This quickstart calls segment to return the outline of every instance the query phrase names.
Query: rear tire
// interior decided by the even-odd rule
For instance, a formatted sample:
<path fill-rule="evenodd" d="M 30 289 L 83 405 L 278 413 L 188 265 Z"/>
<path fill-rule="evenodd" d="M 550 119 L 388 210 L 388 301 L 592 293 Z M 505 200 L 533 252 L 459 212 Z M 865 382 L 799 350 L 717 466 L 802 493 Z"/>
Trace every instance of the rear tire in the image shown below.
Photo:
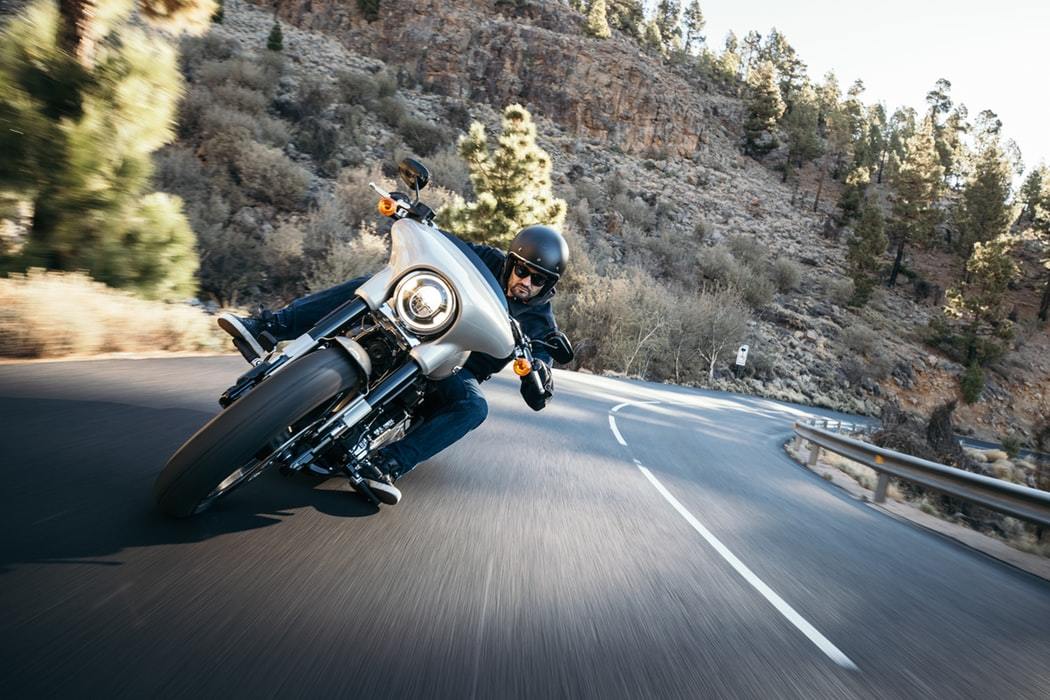
<path fill-rule="evenodd" d="M 277 373 L 213 418 L 193 435 L 170 459 L 155 481 L 153 494 L 160 511 L 175 517 L 187 517 L 194 514 L 199 506 L 224 481 L 244 465 L 289 427 L 338 394 L 357 385 L 361 376 L 355 365 L 340 349 L 328 348 L 302 357 Z"/>

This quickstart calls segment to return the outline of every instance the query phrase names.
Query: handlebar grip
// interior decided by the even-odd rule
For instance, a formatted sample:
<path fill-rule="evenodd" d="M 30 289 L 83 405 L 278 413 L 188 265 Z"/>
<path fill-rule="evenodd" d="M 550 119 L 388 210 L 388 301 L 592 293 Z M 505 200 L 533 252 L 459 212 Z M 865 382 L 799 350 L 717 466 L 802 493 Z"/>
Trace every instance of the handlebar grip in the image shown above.
<path fill-rule="evenodd" d="M 538 396 L 542 396 L 545 392 L 539 372 L 534 368 L 529 374 L 527 380 L 533 383 Z"/>

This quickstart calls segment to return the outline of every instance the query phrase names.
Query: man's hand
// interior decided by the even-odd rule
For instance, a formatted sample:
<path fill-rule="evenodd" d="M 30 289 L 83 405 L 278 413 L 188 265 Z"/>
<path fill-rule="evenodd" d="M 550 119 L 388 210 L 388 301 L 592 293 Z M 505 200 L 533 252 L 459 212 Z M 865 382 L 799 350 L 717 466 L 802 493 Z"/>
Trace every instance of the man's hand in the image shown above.
<path fill-rule="evenodd" d="M 538 374 L 542 388 L 542 392 L 536 385 L 534 378 L 528 375 L 521 377 L 521 383 L 520 392 L 525 401 L 533 410 L 538 411 L 545 407 L 547 401 L 553 394 L 553 377 L 550 367 L 541 360 L 535 359 L 532 372 Z"/>

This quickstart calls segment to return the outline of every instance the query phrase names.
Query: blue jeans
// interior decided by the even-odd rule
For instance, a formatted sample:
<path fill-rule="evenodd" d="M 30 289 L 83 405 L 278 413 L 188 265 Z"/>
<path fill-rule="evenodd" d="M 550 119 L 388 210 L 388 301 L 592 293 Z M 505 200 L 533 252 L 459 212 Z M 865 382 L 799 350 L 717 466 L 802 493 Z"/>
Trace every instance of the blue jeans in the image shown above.
<path fill-rule="evenodd" d="M 484 421 L 488 414 L 487 402 L 476 379 L 470 371 L 461 370 L 447 378 L 429 383 L 421 410 L 425 421 L 401 440 L 383 448 L 384 454 L 398 460 L 403 474 L 453 444 Z M 278 340 L 291 340 L 305 333 L 331 311 L 354 297 L 354 292 L 369 277 L 360 277 L 298 299 L 273 315 L 273 333 Z"/>

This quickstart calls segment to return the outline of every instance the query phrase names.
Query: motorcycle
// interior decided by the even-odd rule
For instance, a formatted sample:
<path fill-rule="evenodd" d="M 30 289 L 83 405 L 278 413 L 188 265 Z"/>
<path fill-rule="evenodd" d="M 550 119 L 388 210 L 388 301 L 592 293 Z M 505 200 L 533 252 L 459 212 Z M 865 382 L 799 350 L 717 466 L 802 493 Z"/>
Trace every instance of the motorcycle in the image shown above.
<path fill-rule="evenodd" d="M 347 478 L 352 490 L 378 506 L 380 501 L 364 481 L 379 474 L 367 457 L 381 446 L 400 439 L 422 420 L 419 413 L 428 382 L 448 377 L 464 364 L 472 351 L 512 360 L 514 374 L 541 385 L 532 354 L 535 346 L 545 347 L 557 363 L 572 361 L 572 346 L 559 330 L 542 339 L 529 339 L 509 313 L 505 293 L 493 274 L 467 244 L 435 227 L 435 212 L 418 198 L 430 180 L 429 170 L 417 160 L 406 159 L 399 164 L 399 175 L 414 197 L 401 192 L 389 193 L 370 183 L 379 196 L 378 211 L 393 220 L 390 231 L 391 249 L 388 263 L 357 290 L 355 298 L 332 311 L 307 332 L 261 359 L 219 398 L 223 410 L 202 427 L 174 453 L 154 482 L 153 495 L 160 510 L 173 517 L 195 516 L 269 469 L 277 468 L 286 475 L 304 471 Z"/>

